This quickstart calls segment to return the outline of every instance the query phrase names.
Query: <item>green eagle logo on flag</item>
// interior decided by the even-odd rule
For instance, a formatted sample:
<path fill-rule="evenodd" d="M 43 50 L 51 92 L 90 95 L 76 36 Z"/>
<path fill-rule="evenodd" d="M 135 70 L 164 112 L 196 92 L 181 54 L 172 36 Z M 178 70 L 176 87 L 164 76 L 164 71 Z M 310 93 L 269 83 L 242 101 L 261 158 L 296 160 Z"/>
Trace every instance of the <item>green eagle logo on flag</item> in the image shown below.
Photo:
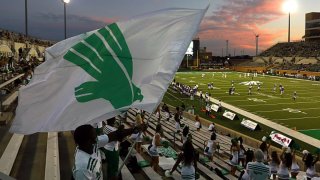
<path fill-rule="evenodd" d="M 102 98 L 110 102 L 115 109 L 131 105 L 131 104 L 137 100 L 142 101 L 143 97 L 140 89 L 132 82 L 133 66 L 131 54 L 124 37 L 117 24 L 113 23 L 99 30 L 75 45 L 64 55 L 64 59 L 80 67 L 95 79 L 97 81 L 88 81 L 75 88 L 75 96 L 78 102 L 83 103 L 97 99 Z"/>

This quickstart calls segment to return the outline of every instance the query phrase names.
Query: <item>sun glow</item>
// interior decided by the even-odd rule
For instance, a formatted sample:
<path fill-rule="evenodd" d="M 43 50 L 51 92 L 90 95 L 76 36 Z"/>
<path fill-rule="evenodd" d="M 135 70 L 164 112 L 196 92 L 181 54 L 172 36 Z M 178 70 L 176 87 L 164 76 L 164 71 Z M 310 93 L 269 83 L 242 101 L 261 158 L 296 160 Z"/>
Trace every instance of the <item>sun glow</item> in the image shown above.
<path fill-rule="evenodd" d="M 286 13 L 291 13 L 296 11 L 298 6 L 297 2 L 294 0 L 286 0 L 283 4 L 282 6 L 282 10 Z"/>

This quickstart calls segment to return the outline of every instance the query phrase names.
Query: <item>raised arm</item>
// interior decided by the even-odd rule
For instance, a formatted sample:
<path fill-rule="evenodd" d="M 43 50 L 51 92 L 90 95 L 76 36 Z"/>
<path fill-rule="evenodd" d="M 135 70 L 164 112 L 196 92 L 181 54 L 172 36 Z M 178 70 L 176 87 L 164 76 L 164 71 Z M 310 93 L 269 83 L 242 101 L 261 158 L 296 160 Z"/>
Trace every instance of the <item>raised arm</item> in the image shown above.
<path fill-rule="evenodd" d="M 319 161 L 320 156 L 320 152 L 318 152 L 317 156 L 314 160 L 313 165 L 312 163 L 313 167 L 317 162 L 318 161 Z"/>
<path fill-rule="evenodd" d="M 177 160 L 174 165 L 170 172 L 171 175 L 176 169 L 182 160 L 183 158 L 183 153 L 180 153 Z"/>
<path fill-rule="evenodd" d="M 160 146 L 161 144 L 161 138 L 159 134 L 158 133 L 155 137 L 155 144 L 156 146 Z"/>

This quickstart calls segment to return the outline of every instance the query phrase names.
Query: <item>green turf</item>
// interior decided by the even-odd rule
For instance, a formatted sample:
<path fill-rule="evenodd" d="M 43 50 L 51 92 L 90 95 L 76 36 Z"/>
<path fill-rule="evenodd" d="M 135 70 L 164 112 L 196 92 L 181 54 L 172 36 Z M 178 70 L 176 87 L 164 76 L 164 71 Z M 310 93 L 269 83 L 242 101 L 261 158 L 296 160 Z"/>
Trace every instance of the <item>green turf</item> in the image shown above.
<path fill-rule="evenodd" d="M 315 138 L 320 139 L 320 130 L 301 130 L 300 132 L 310 136 L 315 137 Z"/>
<path fill-rule="evenodd" d="M 278 123 L 289 128 L 296 128 L 297 130 L 320 129 L 320 93 L 319 95 L 320 86 L 319 82 L 270 76 L 266 76 L 258 75 L 258 77 L 243 77 L 243 73 L 231 72 L 227 72 L 227 78 L 222 78 L 223 73 L 215 72 L 213 77 L 213 72 L 177 72 L 175 79 L 178 82 L 192 86 L 199 84 L 199 90 L 205 92 L 209 92 L 211 96 L 222 101 L 235 106 L 252 113 Z M 262 128 L 262 131 L 251 131 L 239 125 L 239 122 L 227 120 L 221 117 L 222 113 L 215 113 L 216 118 L 210 120 L 253 137 L 260 139 L 263 135 L 268 135 L 273 129 L 260 124 Z M 163 100 L 163 101 L 175 106 L 180 105 L 183 103 L 188 107 L 192 105 L 196 105 L 196 113 L 200 114 L 202 117 L 206 117 L 204 113 L 198 110 L 204 106 L 198 99 L 192 101 L 169 88 Z M 257 91 L 257 86 L 253 86 L 252 95 L 248 95 L 248 86 L 240 84 L 241 82 L 252 81 L 259 81 L 262 83 L 260 92 Z M 231 86 L 231 82 L 233 79 L 236 90 L 236 95 L 229 95 L 228 90 Z M 279 88 L 280 83 L 284 86 L 285 90 L 284 95 L 280 95 Z M 209 91 L 207 85 L 209 82 L 213 82 L 215 89 Z M 297 98 L 295 102 L 292 98 L 293 92 L 297 91 Z M 319 136 L 313 136 L 313 134 L 308 134 L 306 130 L 301 132 L 316 138 L 320 140 Z M 298 140 L 295 141 L 301 144 L 302 148 L 309 145 L 303 145 L 304 143 Z M 275 82 L 277 86 L 276 92 L 272 91 Z M 202 79 L 201 74 L 206 74 Z M 241 120 L 243 117 L 239 116 Z M 242 77 L 239 77 L 240 73 Z"/>

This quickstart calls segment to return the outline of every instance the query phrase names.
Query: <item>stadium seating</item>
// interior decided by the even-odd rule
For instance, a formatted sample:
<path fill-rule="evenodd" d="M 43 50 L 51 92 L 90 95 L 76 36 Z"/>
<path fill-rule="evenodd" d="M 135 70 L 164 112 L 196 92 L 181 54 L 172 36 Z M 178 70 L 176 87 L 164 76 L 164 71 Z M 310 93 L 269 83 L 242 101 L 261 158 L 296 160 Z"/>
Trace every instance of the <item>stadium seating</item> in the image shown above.
<path fill-rule="evenodd" d="M 273 46 L 260 54 L 259 56 L 270 57 L 272 56 L 275 57 L 320 57 L 320 46 L 318 42 L 291 42 L 289 43 L 279 43 Z"/>
<path fill-rule="evenodd" d="M 122 179 L 128 180 L 132 180 L 136 179 L 134 177 L 127 167 L 127 166 L 124 165 L 121 171 L 122 177 Z M 123 162 L 121 158 L 119 158 L 119 167 Z"/>
<path fill-rule="evenodd" d="M 58 137 L 58 133 L 56 132 L 49 132 L 48 134 L 47 147 L 46 160 L 45 175 L 45 179 L 59 180 L 60 178 L 59 156 Z"/>
<path fill-rule="evenodd" d="M 0 172 L 5 173 L 3 174 L 9 175 L 10 173 L 16 158 L 19 151 L 20 146 L 24 137 L 24 135 L 14 134 L 11 139 L 9 143 L 6 148 L 5 152 L 2 155 L 0 161 Z"/>
<path fill-rule="evenodd" d="M 175 131 L 174 128 L 172 119 L 168 124 L 168 122 L 164 120 L 160 120 L 163 129 L 165 138 L 169 140 L 180 148 L 182 147 L 182 144 L 180 140 L 182 135 L 178 134 L 175 141 L 173 141 L 174 136 L 173 138 L 172 133 Z M 217 167 L 218 166 L 205 166 L 200 163 L 198 163 L 198 168 L 202 175 L 209 179 L 222 179 L 216 175 L 211 169 L 213 168 L 213 169 Z M 197 137 L 198 135 L 199 134 L 195 135 L 196 130 L 191 134 L 195 137 L 192 139 L 194 139 L 193 143 L 194 143 L 196 149 L 200 149 L 200 151 L 203 155 L 203 140 L 205 139 L 200 140 L 199 141 Z M 154 130 L 157 123 L 157 119 L 153 114 L 149 120 L 149 127 L 152 127 Z M 222 160 L 218 162 L 222 165 L 218 168 L 229 169 L 230 169 L 230 167 L 227 163 Z M 128 119 L 132 121 L 134 120 L 134 116 L 136 112 L 130 110 L 128 114 Z M 149 119 L 149 115 L 146 115 L 145 119 Z M 231 179 L 235 179 L 237 178 L 232 176 Z M 186 122 L 191 120 L 186 120 L 182 122 Z M 191 129 L 194 126 L 190 124 Z M 230 145 L 228 148 L 229 149 Z"/>

